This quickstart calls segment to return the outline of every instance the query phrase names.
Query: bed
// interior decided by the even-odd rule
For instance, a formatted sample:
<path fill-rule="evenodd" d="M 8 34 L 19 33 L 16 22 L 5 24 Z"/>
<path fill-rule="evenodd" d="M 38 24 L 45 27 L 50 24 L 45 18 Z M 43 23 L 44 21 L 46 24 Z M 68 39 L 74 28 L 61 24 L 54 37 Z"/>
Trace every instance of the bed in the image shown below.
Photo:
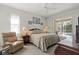
<path fill-rule="evenodd" d="M 43 51 L 46 52 L 47 52 L 47 47 L 48 47 L 60 41 L 59 40 L 59 39 L 56 33 L 46 33 L 42 32 L 38 29 L 34 29 L 36 30 L 30 30 L 34 32 L 33 33 L 31 36 L 30 42 L 32 43 Z"/>

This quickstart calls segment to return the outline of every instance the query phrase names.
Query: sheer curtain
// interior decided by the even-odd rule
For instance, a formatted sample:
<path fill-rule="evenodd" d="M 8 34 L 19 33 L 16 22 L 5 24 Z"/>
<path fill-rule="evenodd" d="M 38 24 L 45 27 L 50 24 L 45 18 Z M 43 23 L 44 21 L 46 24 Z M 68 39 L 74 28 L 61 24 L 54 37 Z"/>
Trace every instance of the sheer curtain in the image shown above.
<path fill-rule="evenodd" d="M 11 32 L 16 32 L 16 34 L 20 33 L 20 16 L 14 15 L 12 15 L 11 18 Z"/>

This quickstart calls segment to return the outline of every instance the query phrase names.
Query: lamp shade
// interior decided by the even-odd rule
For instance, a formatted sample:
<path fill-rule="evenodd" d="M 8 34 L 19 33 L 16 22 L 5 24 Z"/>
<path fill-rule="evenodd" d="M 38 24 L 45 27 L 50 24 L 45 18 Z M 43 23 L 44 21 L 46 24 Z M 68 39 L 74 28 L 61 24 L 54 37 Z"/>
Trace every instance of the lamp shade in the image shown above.
<path fill-rule="evenodd" d="M 22 29 L 22 34 L 23 36 L 30 35 L 32 34 L 31 30 L 30 32 L 28 28 L 24 27 Z"/>
<path fill-rule="evenodd" d="M 43 30 L 43 31 L 47 33 L 48 31 L 48 26 L 45 26 Z"/>
<path fill-rule="evenodd" d="M 23 27 L 22 30 L 21 34 L 23 35 L 21 36 L 25 36 L 28 30 L 26 27 Z"/>

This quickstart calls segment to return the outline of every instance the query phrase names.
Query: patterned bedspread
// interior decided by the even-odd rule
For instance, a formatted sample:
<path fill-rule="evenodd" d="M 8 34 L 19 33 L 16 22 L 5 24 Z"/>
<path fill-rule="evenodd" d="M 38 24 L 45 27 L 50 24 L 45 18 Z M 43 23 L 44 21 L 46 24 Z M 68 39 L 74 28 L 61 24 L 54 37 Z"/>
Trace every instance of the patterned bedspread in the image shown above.
<path fill-rule="evenodd" d="M 47 47 L 56 43 L 59 42 L 58 36 L 54 33 L 41 33 L 39 34 L 32 34 L 31 37 L 30 42 L 31 42 L 43 51 L 46 52 L 47 51 Z"/>

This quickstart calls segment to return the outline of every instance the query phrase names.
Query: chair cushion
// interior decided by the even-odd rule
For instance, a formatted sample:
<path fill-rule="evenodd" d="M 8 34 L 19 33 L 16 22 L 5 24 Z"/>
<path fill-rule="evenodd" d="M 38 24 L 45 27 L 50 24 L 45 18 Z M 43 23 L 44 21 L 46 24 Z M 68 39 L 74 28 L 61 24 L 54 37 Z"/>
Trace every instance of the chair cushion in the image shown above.
<path fill-rule="evenodd" d="M 11 36 L 13 37 L 7 37 L 4 39 L 8 42 L 15 42 L 17 40 L 16 36 Z"/>

